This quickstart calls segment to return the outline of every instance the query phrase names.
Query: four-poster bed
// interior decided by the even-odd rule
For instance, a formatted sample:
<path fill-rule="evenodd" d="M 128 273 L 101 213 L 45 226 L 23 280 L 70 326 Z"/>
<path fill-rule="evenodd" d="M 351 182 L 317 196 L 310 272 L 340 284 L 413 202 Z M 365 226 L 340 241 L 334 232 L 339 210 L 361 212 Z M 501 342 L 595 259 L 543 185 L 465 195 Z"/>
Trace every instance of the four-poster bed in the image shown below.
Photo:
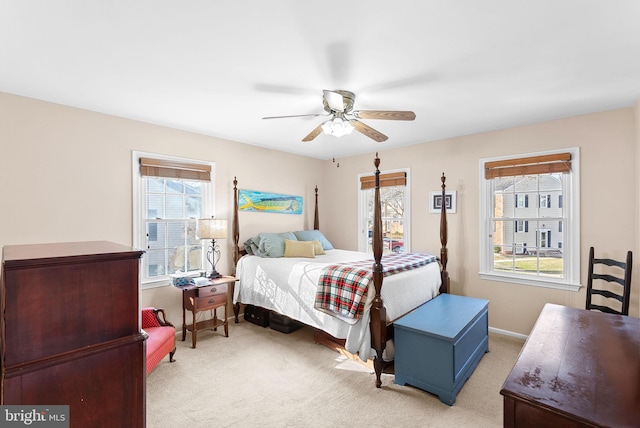
<path fill-rule="evenodd" d="M 383 241 L 380 199 L 380 160 L 376 154 L 375 162 L 374 215 L 372 240 L 373 260 L 370 255 L 331 248 L 316 259 L 309 260 L 283 257 L 279 258 L 264 258 L 257 256 L 246 256 L 246 247 L 241 251 L 239 242 L 238 195 L 237 179 L 234 179 L 234 204 L 233 229 L 234 263 L 239 280 L 234 295 L 234 310 L 237 323 L 240 304 L 255 304 L 291 317 L 346 342 L 347 350 L 352 353 L 356 350 L 362 360 L 366 360 L 372 350 L 373 367 L 376 373 L 376 386 L 381 387 L 381 375 L 384 364 L 383 356 L 388 340 L 393 337 L 392 322 L 440 293 L 449 293 L 446 206 L 442 204 L 440 223 L 440 237 L 441 245 L 439 263 L 426 261 L 410 268 L 403 267 L 393 272 L 394 266 L 382 265 L 398 254 L 383 257 Z M 347 264 L 351 266 L 346 260 L 355 256 L 348 252 L 360 256 L 359 263 L 363 263 L 363 254 L 370 262 L 367 266 L 369 281 L 361 307 L 365 308 L 360 319 L 350 319 L 318 309 L 318 296 L 312 296 L 320 278 L 326 280 L 326 269 Z M 318 200 L 318 190 L 316 186 L 315 193 L 314 230 L 319 233 Z M 444 172 L 441 179 L 442 201 L 445 201 L 445 178 Z M 383 278 L 388 287 L 383 288 Z M 295 307 L 291 308 L 292 300 Z"/>

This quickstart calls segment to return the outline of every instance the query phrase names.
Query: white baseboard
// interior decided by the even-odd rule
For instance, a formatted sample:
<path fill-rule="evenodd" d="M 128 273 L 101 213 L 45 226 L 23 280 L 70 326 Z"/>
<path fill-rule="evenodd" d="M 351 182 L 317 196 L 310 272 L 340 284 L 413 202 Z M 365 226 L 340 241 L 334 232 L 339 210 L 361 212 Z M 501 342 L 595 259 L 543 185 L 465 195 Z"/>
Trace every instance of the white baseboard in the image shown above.
<path fill-rule="evenodd" d="M 512 337 L 524 340 L 526 340 L 529 336 L 509 331 L 491 327 L 489 327 L 488 330 L 493 333 Z"/>

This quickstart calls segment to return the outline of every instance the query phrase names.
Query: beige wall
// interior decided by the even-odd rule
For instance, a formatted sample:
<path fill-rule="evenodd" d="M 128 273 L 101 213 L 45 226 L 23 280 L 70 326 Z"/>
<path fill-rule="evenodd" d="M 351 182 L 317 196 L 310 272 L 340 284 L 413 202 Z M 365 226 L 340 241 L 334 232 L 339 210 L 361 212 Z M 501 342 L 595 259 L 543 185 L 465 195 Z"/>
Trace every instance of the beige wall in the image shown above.
<path fill-rule="evenodd" d="M 637 183 L 640 183 L 640 101 L 639 99 L 635 106 L 635 129 L 636 141 L 635 145 L 636 161 L 636 176 L 635 180 L 636 186 L 635 214 L 636 240 L 636 250 L 639 250 L 640 244 L 640 185 Z M 633 270 L 636 276 L 640 275 L 640 253 L 637 251 L 634 254 L 635 258 L 634 263 Z M 640 299 L 638 298 L 637 303 L 639 314 L 640 312 Z M 631 304 L 633 307 L 633 300 Z"/>
<path fill-rule="evenodd" d="M 93 240 L 106 240 L 132 246 L 132 151 L 143 151 L 215 162 L 215 208 L 217 217 L 232 219 L 233 193 L 233 178 L 237 175 L 240 188 L 304 196 L 304 212 L 302 216 L 294 215 L 243 212 L 240 221 L 246 234 L 265 229 L 282 230 L 313 228 L 312 202 L 315 184 L 321 185 L 323 161 L 312 159 L 153 125 L 11 95 L 0 93 L 0 178 L 2 185 L 2 208 L 0 212 L 0 245 Z M 165 307 L 171 320 L 181 325 L 181 292 L 172 286 L 143 290 L 141 304 Z M 231 240 L 222 241 L 224 255 L 217 268 L 224 273 L 231 273 Z"/>
<path fill-rule="evenodd" d="M 638 252 L 636 201 L 638 194 L 636 167 L 637 138 L 634 108 L 628 108 L 428 143 L 400 149 L 384 150 L 384 143 L 379 146 L 382 170 L 409 167 L 411 171 L 411 242 L 413 251 L 428 251 L 439 254 L 439 216 L 428 212 L 428 192 L 439 190 L 441 173 L 446 172 L 447 190 L 457 190 L 457 213 L 449 216 L 449 267 L 453 293 L 490 299 L 490 322 L 491 327 L 528 335 L 544 303 L 549 302 L 583 308 L 585 296 L 584 290 L 573 292 L 483 280 L 479 278 L 479 162 L 481 158 L 504 155 L 517 155 L 531 152 L 580 146 L 581 167 L 581 260 L 586 261 L 589 246 L 593 245 L 602 255 L 623 259 L 628 249 Z M 328 214 L 323 223 L 329 225 L 328 238 L 340 246 L 355 246 L 357 241 L 357 187 L 355 175 L 373 170 L 373 154 L 340 159 L 340 168 L 325 165 L 325 183 L 330 195 L 323 194 L 323 203 L 329 203 L 339 208 Z M 634 274 L 631 314 L 638 317 L 639 273 Z M 582 285 L 587 265 L 581 267 Z M 343 183 L 350 183 L 347 188 L 343 190 Z"/>
<path fill-rule="evenodd" d="M 305 196 L 304 216 L 241 212 L 241 240 L 261 230 L 279 231 L 312 227 L 314 185 L 320 186 L 320 227 L 336 247 L 357 249 L 357 174 L 373 171 L 374 153 L 340 159 L 340 168 L 330 161 L 321 161 L 120 118 L 0 93 L 0 174 L 4 199 L 0 213 L 0 245 L 85 240 L 108 240 L 128 245 L 132 243 L 131 151 L 136 150 L 216 162 L 216 216 L 231 218 L 233 176 L 237 175 L 240 188 Z M 582 308 L 585 291 L 573 292 L 480 280 L 478 221 L 479 163 L 480 158 L 578 146 L 581 150 L 582 261 L 591 245 L 610 257 L 620 258 L 628 248 L 638 254 L 640 190 L 637 186 L 640 138 L 635 125 L 640 122 L 639 109 L 629 108 L 423 144 L 405 148 L 380 151 L 381 169 L 411 168 L 412 250 L 439 252 L 439 216 L 428 212 L 428 192 L 439 189 L 441 173 L 447 173 L 447 189 L 457 191 L 457 213 L 449 216 L 449 268 L 454 293 L 490 299 L 490 326 L 527 335 L 545 302 L 553 302 Z M 181 324 L 180 291 L 170 286 L 144 290 L 141 304 L 165 307 L 174 323 Z M 631 315 L 639 316 L 639 269 L 636 261 Z M 230 273 L 231 262 L 230 241 L 226 242 L 219 270 Z M 583 284 L 586 266 L 582 266 Z M 374 147 L 384 150 L 384 143 Z"/>

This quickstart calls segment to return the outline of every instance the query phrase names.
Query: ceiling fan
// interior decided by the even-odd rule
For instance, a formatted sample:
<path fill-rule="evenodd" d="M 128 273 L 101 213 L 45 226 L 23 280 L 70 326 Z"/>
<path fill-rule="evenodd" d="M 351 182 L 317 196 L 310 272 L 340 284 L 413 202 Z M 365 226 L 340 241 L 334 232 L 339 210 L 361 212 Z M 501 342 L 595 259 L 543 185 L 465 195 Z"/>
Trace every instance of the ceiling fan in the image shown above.
<path fill-rule="evenodd" d="M 388 140 L 387 136 L 365 124 L 358 119 L 408 120 L 415 120 L 415 112 L 409 111 L 354 110 L 355 93 L 343 90 L 323 90 L 323 100 L 324 110 L 328 113 L 281 116 L 263 117 L 263 119 L 270 119 L 300 117 L 329 116 L 330 118 L 318 126 L 302 139 L 303 142 L 311 141 L 324 131 L 327 134 L 337 136 L 337 137 L 351 133 L 353 129 L 378 142 L 382 142 Z"/>

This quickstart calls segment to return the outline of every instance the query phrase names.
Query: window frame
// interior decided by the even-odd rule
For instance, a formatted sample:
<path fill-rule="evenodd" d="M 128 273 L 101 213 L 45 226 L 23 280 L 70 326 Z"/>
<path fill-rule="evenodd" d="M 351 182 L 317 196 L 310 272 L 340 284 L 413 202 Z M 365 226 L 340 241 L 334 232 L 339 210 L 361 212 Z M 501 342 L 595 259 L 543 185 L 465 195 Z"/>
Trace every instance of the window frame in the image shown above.
<path fill-rule="evenodd" d="M 368 210 L 366 204 L 368 199 L 364 197 L 365 192 L 373 190 L 374 189 L 361 189 L 361 180 L 365 177 L 372 177 L 371 173 L 358 174 L 357 182 L 358 190 L 358 228 L 359 232 L 358 241 L 358 251 L 372 253 L 369 247 L 368 224 L 368 220 L 374 220 L 366 217 Z M 403 233 L 403 249 L 402 253 L 409 253 L 411 248 L 410 235 L 411 222 L 410 191 L 410 168 L 402 168 L 396 169 L 380 171 L 380 175 L 399 173 L 404 173 L 406 181 L 405 185 L 404 200 Z M 383 218 L 383 222 L 386 220 Z"/>
<path fill-rule="evenodd" d="M 526 194 L 519 193 L 515 193 L 515 208 L 528 208 L 528 195 Z"/>
<path fill-rule="evenodd" d="M 528 220 L 514 220 L 515 222 L 515 233 L 527 233 L 528 231 Z M 494 230 L 495 232 L 495 227 Z"/>
<path fill-rule="evenodd" d="M 479 274 L 482 279 L 526 285 L 573 291 L 579 291 L 581 266 L 580 261 L 580 152 L 578 147 L 567 149 L 555 150 L 487 158 L 480 159 L 479 178 L 480 195 L 479 202 L 479 222 L 480 270 Z M 571 153 L 571 171 L 563 176 L 562 200 L 564 216 L 562 238 L 564 278 L 560 279 L 535 277 L 529 275 L 510 272 L 494 271 L 493 266 L 493 254 L 494 248 L 493 237 L 493 197 L 491 179 L 485 179 L 485 164 L 490 162 L 563 153 Z"/>
<path fill-rule="evenodd" d="M 551 195 L 547 194 L 539 194 L 539 208 L 550 208 L 551 206 Z"/>
<path fill-rule="evenodd" d="M 140 173 L 140 158 L 149 158 L 171 162 L 192 163 L 211 166 L 210 181 L 202 181 L 202 200 L 200 218 L 208 218 L 215 214 L 214 205 L 214 191 L 215 163 L 203 160 L 186 158 L 139 151 L 132 151 L 132 209 L 133 213 L 132 222 L 132 237 L 133 247 L 143 249 L 145 252 L 142 257 L 144 258 L 146 253 L 146 234 L 145 230 L 146 218 L 144 219 L 146 202 L 145 176 Z M 150 280 L 145 279 L 145 273 L 141 267 L 139 275 L 141 289 L 160 287 L 172 285 L 169 274 Z M 208 262 L 206 258 L 206 251 L 202 250 L 202 266 L 206 266 Z M 187 181 L 197 181 L 192 179 L 184 179 Z"/>

